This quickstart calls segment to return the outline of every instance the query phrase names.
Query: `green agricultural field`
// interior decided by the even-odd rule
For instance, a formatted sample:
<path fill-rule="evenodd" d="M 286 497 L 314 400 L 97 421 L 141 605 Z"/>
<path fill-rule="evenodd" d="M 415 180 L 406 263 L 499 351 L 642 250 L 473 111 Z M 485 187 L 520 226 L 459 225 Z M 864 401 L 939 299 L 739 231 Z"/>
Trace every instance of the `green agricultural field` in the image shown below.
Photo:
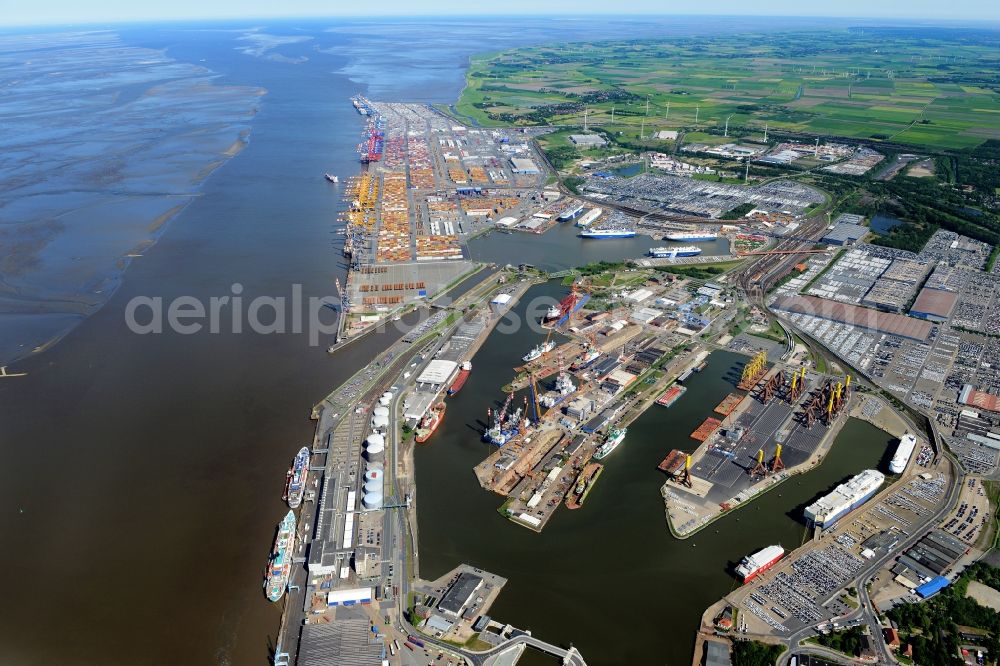
<path fill-rule="evenodd" d="M 995 33 L 931 29 L 870 29 L 858 30 L 735 35 L 659 40 L 577 43 L 516 49 L 474 57 L 467 78 L 467 85 L 455 110 L 480 125 L 583 125 L 585 112 L 590 126 L 636 137 L 663 129 L 687 131 L 689 137 L 718 131 L 729 117 L 731 134 L 759 133 L 764 127 L 800 133 L 883 140 L 933 149 L 971 149 L 990 139 L 1000 139 L 1000 51 Z"/>

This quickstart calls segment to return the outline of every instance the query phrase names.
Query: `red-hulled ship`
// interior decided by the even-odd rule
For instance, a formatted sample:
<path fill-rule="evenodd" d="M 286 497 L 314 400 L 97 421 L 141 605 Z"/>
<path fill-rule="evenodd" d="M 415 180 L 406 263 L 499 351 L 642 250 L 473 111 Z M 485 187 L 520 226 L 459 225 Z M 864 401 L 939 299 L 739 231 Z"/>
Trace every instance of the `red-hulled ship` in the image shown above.
<path fill-rule="evenodd" d="M 443 419 L 446 408 L 445 402 L 439 402 L 431 408 L 430 412 L 423 417 L 417 427 L 415 437 L 416 443 L 424 443 L 435 431 Z"/>
<path fill-rule="evenodd" d="M 448 396 L 453 396 L 461 390 L 471 373 L 471 361 L 464 361 L 461 366 L 459 373 L 447 391 Z"/>
<path fill-rule="evenodd" d="M 775 545 L 771 545 L 751 555 L 746 556 L 736 568 L 736 572 L 744 584 L 749 582 L 766 571 L 783 558 L 785 551 L 781 546 Z"/>

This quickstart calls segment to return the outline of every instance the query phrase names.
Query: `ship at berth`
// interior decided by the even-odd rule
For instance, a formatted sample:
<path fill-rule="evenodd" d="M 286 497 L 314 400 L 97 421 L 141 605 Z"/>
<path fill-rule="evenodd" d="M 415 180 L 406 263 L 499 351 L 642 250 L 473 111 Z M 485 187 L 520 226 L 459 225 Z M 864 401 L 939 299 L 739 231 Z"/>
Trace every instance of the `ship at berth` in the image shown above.
<path fill-rule="evenodd" d="M 889 464 L 889 469 L 892 474 L 901 474 L 905 469 L 916 446 L 916 439 L 913 434 L 907 433 L 900 438 L 900 442 L 892 459 Z"/>
<path fill-rule="evenodd" d="M 848 481 L 837 486 L 834 491 L 806 507 L 804 515 L 809 525 L 827 529 L 831 527 L 842 517 L 854 509 L 862 505 L 877 492 L 885 480 L 885 475 L 876 470 L 865 470 Z"/>
<path fill-rule="evenodd" d="M 302 447 L 296 455 L 291 466 L 286 475 L 286 484 L 283 499 L 285 499 L 289 507 L 294 509 L 300 506 L 305 488 L 308 474 L 308 469 L 310 458 L 310 453 L 308 447 Z"/>
<path fill-rule="evenodd" d="M 679 232 L 668 234 L 664 236 L 664 240 L 675 242 L 704 242 L 717 240 L 719 234 L 712 232 Z"/>
<path fill-rule="evenodd" d="M 553 341 L 549 341 L 536 346 L 532 349 L 521 359 L 525 362 L 529 362 L 539 358 L 544 354 L 550 352 L 556 347 L 556 343 Z"/>
<path fill-rule="evenodd" d="M 702 253 L 702 249 L 696 246 L 683 246 L 681 247 L 656 247 L 652 248 L 648 251 L 650 256 L 656 258 L 671 258 L 696 256 Z"/>
<path fill-rule="evenodd" d="M 278 525 L 278 531 L 265 574 L 264 589 L 267 598 L 273 602 L 279 601 L 286 591 L 289 579 L 294 546 L 296 519 L 294 512 L 290 510 Z"/>
<path fill-rule="evenodd" d="M 447 396 L 454 396 L 462 389 L 471 373 L 472 367 L 471 361 L 464 361 L 460 367 L 460 372 L 447 391 Z"/>
<path fill-rule="evenodd" d="M 769 569 L 782 559 L 785 553 L 784 549 L 778 545 L 771 545 L 757 552 L 743 558 L 739 564 L 735 569 L 736 573 L 744 584 L 749 582 Z"/>
<path fill-rule="evenodd" d="M 608 435 L 605 441 L 597 450 L 593 455 L 594 460 L 602 460 L 613 452 L 622 442 L 627 432 L 627 428 L 622 428 L 618 429 L 612 429 Z"/>
<path fill-rule="evenodd" d="M 607 239 L 632 238 L 636 236 L 636 231 L 628 229 L 603 229 L 587 230 L 580 233 L 579 237 L 590 239 Z"/>

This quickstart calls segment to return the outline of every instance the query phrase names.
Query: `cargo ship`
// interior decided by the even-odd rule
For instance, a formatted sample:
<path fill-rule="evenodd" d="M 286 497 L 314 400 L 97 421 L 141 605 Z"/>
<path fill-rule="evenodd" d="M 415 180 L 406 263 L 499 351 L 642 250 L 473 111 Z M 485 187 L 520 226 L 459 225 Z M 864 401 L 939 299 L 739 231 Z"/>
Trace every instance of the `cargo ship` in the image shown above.
<path fill-rule="evenodd" d="M 894 474 L 900 474 L 904 471 L 915 448 L 916 444 L 916 437 L 910 433 L 906 433 L 900 438 L 900 442 L 894 455 L 889 465 L 890 472 Z"/>
<path fill-rule="evenodd" d="M 628 229 L 605 228 L 605 229 L 586 230 L 579 233 L 579 237 L 590 239 L 609 239 L 632 238 L 636 236 L 636 231 Z"/>
<path fill-rule="evenodd" d="M 704 242 L 717 240 L 719 234 L 712 232 L 677 232 L 665 235 L 664 240 L 675 242 Z"/>
<path fill-rule="evenodd" d="M 672 406 L 687 390 L 684 386 L 676 384 L 668 389 L 660 398 L 656 400 L 656 404 L 661 406 L 668 407 Z"/>
<path fill-rule="evenodd" d="M 422 418 L 417 427 L 415 433 L 415 441 L 418 443 L 425 443 L 435 431 L 443 419 L 446 408 L 445 402 L 439 402 L 431 408 L 431 410 Z"/>
<path fill-rule="evenodd" d="M 681 247 L 658 247 L 650 248 L 648 252 L 649 256 L 656 258 L 672 258 L 696 256 L 702 253 L 702 249 L 696 246 L 683 246 Z"/>
<path fill-rule="evenodd" d="M 369 115 L 372 110 L 370 104 L 366 98 L 360 95 L 356 95 L 351 98 L 352 104 L 359 114 L 366 116 Z"/>
<path fill-rule="evenodd" d="M 290 510 L 278 525 L 277 534 L 265 574 L 264 589 L 267 598 L 272 602 L 277 602 L 284 594 L 288 584 L 294 547 L 296 520 L 294 512 Z"/>
<path fill-rule="evenodd" d="M 590 293 L 580 293 L 574 291 L 564 298 L 558 305 L 550 307 L 542 321 L 542 326 L 548 328 L 557 328 L 566 323 L 572 315 L 579 311 L 590 299 Z"/>
<path fill-rule="evenodd" d="M 566 507 L 570 509 L 576 509 L 580 508 L 603 471 L 603 465 L 592 462 L 585 466 L 578 476 L 573 489 L 567 495 L 565 502 Z"/>
<path fill-rule="evenodd" d="M 603 212 L 602 208 L 593 208 L 583 215 L 576 221 L 575 226 L 582 228 L 587 228 L 592 223 L 600 217 Z"/>
<path fill-rule="evenodd" d="M 454 396 L 462 389 L 468 378 L 471 373 L 471 361 L 466 361 L 461 364 L 459 373 L 447 391 L 448 396 Z"/>
<path fill-rule="evenodd" d="M 613 452 L 623 440 L 627 432 L 627 428 L 612 429 L 609 433 L 604 443 L 598 448 L 593 457 L 596 460 L 602 460 Z"/>
<path fill-rule="evenodd" d="M 331 183 L 339 183 L 339 177 L 335 175 L 333 175 L 329 173 L 325 173 L 324 176 L 327 181 Z"/>
<path fill-rule="evenodd" d="M 553 341 L 548 341 L 536 346 L 529 351 L 522 359 L 525 362 L 529 362 L 541 357 L 542 355 L 551 351 L 556 347 L 556 343 Z"/>
<path fill-rule="evenodd" d="M 784 549 L 778 545 L 771 545 L 755 553 L 744 557 L 735 570 L 744 585 L 769 569 L 782 559 L 785 553 Z"/>
<path fill-rule="evenodd" d="M 310 457 L 310 453 L 308 447 L 302 447 L 296 455 L 291 466 L 286 475 L 286 480 L 285 487 L 282 499 L 286 501 L 289 507 L 293 509 L 297 508 L 301 503 L 307 480 Z"/>
<path fill-rule="evenodd" d="M 863 471 L 848 481 L 837 486 L 832 492 L 806 507 L 804 511 L 804 515 L 808 524 L 825 529 L 832 527 L 839 519 L 854 509 L 862 505 L 877 492 L 885 480 L 885 475 L 876 470 L 869 469 Z"/>
<path fill-rule="evenodd" d="M 597 349 L 592 348 L 577 359 L 570 367 L 571 371 L 576 371 L 587 368 L 597 360 L 601 356 L 601 352 Z"/>

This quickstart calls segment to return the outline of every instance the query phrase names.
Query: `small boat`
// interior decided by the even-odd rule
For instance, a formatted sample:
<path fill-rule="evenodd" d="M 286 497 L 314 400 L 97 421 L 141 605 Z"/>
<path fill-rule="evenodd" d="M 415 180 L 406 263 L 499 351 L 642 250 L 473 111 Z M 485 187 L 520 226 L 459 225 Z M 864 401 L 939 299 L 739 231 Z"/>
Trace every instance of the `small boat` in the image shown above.
<path fill-rule="evenodd" d="M 430 412 L 422 418 L 416 429 L 415 439 L 417 443 L 425 443 L 435 431 L 443 419 L 444 414 L 446 410 L 446 406 L 444 402 L 439 402 L 431 408 Z"/>
<path fill-rule="evenodd" d="M 335 175 L 331 175 L 330 173 L 325 173 L 327 174 L 324 174 L 326 180 L 332 183 L 339 183 L 339 177 Z"/>

